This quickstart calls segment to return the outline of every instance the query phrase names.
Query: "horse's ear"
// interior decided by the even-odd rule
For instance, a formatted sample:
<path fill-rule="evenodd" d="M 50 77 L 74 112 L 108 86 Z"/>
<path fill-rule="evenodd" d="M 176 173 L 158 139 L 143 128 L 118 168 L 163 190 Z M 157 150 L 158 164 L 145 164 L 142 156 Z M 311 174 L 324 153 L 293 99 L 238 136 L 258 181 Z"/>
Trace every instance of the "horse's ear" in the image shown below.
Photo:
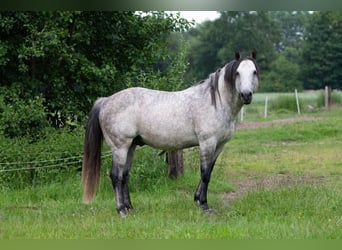
<path fill-rule="evenodd" d="M 256 55 L 257 53 L 255 49 L 253 49 L 251 53 L 252 58 L 255 59 L 256 59 Z"/>
<path fill-rule="evenodd" d="M 239 51 L 235 51 L 235 59 L 238 60 L 239 60 L 241 56 L 240 57 L 240 52 Z"/>

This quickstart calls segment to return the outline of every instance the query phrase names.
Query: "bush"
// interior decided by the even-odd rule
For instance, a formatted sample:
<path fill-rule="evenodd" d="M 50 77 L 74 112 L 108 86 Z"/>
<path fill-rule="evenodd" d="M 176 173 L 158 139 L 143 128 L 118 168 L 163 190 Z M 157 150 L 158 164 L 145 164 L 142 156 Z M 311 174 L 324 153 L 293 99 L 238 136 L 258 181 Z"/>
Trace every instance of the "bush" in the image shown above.
<path fill-rule="evenodd" d="M 65 179 L 80 174 L 82 164 L 83 148 L 83 129 L 79 129 L 71 132 L 69 130 L 61 129 L 48 128 L 44 139 L 33 142 L 28 138 L 9 138 L 0 135 L 0 178 L 1 188 L 23 188 L 32 185 L 42 185 L 54 182 L 60 182 L 64 183 Z"/>
<path fill-rule="evenodd" d="M 43 105 L 44 99 L 40 97 L 37 97 L 33 99 L 21 99 L 14 95 L 11 98 L 0 96 L 0 130 L 3 135 L 10 138 L 21 137 L 29 137 L 33 141 L 35 141 L 45 134 L 45 131 L 48 126 L 47 117 L 47 113 Z"/>

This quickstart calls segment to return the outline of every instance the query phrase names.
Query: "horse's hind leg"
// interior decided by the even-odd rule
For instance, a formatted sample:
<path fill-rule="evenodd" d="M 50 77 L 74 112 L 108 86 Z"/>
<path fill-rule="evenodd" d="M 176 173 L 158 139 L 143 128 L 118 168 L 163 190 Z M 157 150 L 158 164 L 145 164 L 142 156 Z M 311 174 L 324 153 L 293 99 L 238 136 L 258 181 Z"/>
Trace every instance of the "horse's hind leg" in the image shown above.
<path fill-rule="evenodd" d="M 129 168 L 127 168 L 126 161 L 127 161 L 128 149 L 124 148 L 119 149 L 113 150 L 113 160 L 112 167 L 110 172 L 110 176 L 112 181 L 112 185 L 115 193 L 116 205 L 117 211 L 120 215 L 124 217 L 127 213 L 125 201 L 125 196 L 128 197 L 126 193 L 128 193 L 128 180 Z M 126 189 L 127 186 L 127 191 Z"/>
<path fill-rule="evenodd" d="M 126 208 L 126 210 L 133 210 L 133 207 L 130 198 L 129 190 L 128 186 L 129 178 L 129 171 L 133 162 L 134 152 L 136 145 L 133 144 L 130 148 L 128 152 L 126 164 L 127 173 L 124 173 L 123 180 L 123 188 L 124 204 Z"/>

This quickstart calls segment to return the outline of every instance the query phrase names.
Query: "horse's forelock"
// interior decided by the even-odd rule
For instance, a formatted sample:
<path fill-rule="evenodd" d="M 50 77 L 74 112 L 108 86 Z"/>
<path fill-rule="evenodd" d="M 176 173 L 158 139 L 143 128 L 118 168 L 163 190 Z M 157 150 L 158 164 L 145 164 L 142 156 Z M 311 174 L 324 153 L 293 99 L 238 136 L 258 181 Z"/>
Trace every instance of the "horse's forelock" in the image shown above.
<path fill-rule="evenodd" d="M 242 60 L 241 59 L 239 60 L 234 60 L 225 65 L 225 73 L 224 78 L 227 83 L 230 84 L 234 83 L 235 81 L 236 72 L 239 65 Z"/>
<path fill-rule="evenodd" d="M 230 85 L 234 83 L 236 78 L 236 72 L 241 62 L 245 60 L 249 60 L 253 62 L 257 70 L 258 71 L 259 71 L 258 67 L 254 58 L 247 56 L 249 57 L 245 57 L 238 59 L 240 60 L 234 60 L 227 64 L 226 63 L 225 70 L 225 75 L 224 77 L 226 82 Z"/>

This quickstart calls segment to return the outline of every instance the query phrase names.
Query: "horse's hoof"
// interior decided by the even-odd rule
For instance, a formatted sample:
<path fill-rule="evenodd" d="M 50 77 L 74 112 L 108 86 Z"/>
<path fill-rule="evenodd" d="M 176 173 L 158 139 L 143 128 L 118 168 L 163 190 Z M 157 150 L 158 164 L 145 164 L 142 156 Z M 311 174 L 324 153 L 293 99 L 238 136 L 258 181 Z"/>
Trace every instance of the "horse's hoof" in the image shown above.
<path fill-rule="evenodd" d="M 210 208 L 209 208 L 208 204 L 201 204 L 200 207 L 202 208 L 203 212 L 205 212 L 207 214 L 212 214 L 215 212 Z"/>
<path fill-rule="evenodd" d="M 135 210 L 132 208 L 127 208 L 127 212 L 130 214 L 135 214 Z"/>
<path fill-rule="evenodd" d="M 127 213 L 126 210 L 120 210 L 119 213 L 121 217 L 122 218 L 126 218 L 127 217 Z"/>
<path fill-rule="evenodd" d="M 206 208 L 208 209 L 203 209 L 203 213 L 204 211 L 205 213 L 210 215 L 214 214 L 214 211 L 210 208 Z"/>
<path fill-rule="evenodd" d="M 125 218 L 127 215 L 127 211 L 125 207 L 121 207 L 123 208 L 117 209 L 118 214 L 123 218 Z"/>

